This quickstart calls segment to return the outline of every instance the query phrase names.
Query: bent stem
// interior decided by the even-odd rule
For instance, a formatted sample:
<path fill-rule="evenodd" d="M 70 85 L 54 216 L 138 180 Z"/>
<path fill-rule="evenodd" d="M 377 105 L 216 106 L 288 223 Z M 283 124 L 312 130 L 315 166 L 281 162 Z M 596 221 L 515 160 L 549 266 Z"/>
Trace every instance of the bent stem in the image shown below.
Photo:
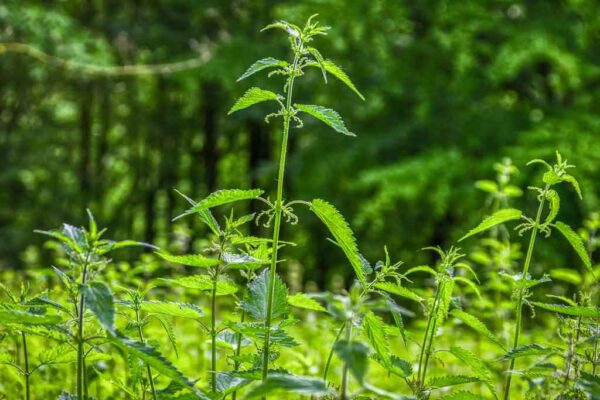
<path fill-rule="evenodd" d="M 24 364 L 25 387 L 25 398 L 26 400 L 30 400 L 30 372 L 29 367 L 28 354 L 26 336 L 24 332 L 21 332 L 22 342 L 23 346 Z"/>
<path fill-rule="evenodd" d="M 534 226 L 533 226 L 525 261 L 521 276 L 521 280 L 526 280 L 527 275 L 530 264 L 541 217 L 545 202 L 546 194 L 550 186 L 546 186 L 546 187 L 541 195 L 541 200 L 538 209 Z M 518 296 L 516 310 L 516 323 L 513 342 L 511 350 L 516 349 L 519 345 L 519 341 L 522 323 L 522 308 L 524 299 L 525 289 L 523 286 L 518 289 Z M 509 400 L 512 375 L 516 359 L 514 357 L 510 360 L 504 391 L 503 400 Z"/>
<path fill-rule="evenodd" d="M 274 225 L 272 241 L 272 251 L 269 275 L 269 284 L 267 300 L 267 309 L 265 321 L 265 337 L 263 349 L 263 365 L 262 376 L 263 382 L 268 377 L 270 337 L 271 325 L 271 314 L 275 283 L 276 271 L 278 256 L 279 238 L 283 205 L 283 190 L 285 169 L 292 104 L 293 86 L 302 46 L 300 42 L 300 50 L 296 51 L 295 54 L 291 72 L 286 84 L 287 90 L 286 106 L 283 119 L 283 131 L 280 156 L 277 185 L 277 197 L 274 206 L 275 210 Z"/>

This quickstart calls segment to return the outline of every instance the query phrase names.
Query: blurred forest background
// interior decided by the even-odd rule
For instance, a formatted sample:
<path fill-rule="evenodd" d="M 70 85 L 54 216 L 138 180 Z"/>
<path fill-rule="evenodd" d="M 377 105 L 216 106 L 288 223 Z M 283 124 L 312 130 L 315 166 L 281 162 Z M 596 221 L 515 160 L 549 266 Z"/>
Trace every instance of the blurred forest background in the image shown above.
<path fill-rule="evenodd" d="M 535 193 L 523 189 L 539 178 L 540 169 L 523 165 L 531 158 L 551 158 L 557 148 L 578 168 L 572 173 L 581 181 L 585 200 L 580 203 L 572 192 L 562 193 L 562 219 L 578 228 L 587 214 L 600 208 L 600 4 L 593 0 L 482 1 L 312 0 L 281 2 L 261 0 L 210 1 L 192 0 L 101 0 L 57 1 L 5 0 L 0 7 L 0 269 L 48 266 L 42 238 L 32 230 L 58 227 L 63 221 L 84 225 L 86 206 L 92 209 L 101 225 L 110 227 L 110 238 L 142 240 L 176 251 L 188 251 L 205 233 L 190 220 L 170 221 L 188 206 L 173 188 L 198 199 L 219 188 L 258 187 L 274 192 L 279 130 L 263 122 L 266 105 L 227 118 L 226 113 L 235 98 L 251 86 L 279 87 L 279 77 L 261 77 L 236 83 L 236 79 L 254 60 L 265 57 L 289 58 L 284 35 L 258 30 L 279 17 L 301 24 L 313 13 L 333 30 L 317 44 L 324 56 L 342 65 L 368 100 L 361 102 L 334 78 L 325 86 L 317 70 L 297 87 L 298 96 L 338 110 L 358 138 L 336 135 L 318 122 L 307 121 L 307 129 L 292 135 L 287 184 L 288 199 L 326 198 L 339 208 L 355 229 L 361 249 L 372 262 L 382 257 L 385 243 L 393 258 L 413 263 L 422 261 L 421 246 L 451 244 L 486 214 L 486 194 L 474 188 L 476 179 L 494 179 L 494 163 L 508 156 L 521 170 L 514 180 L 525 192 L 514 204 L 531 211 Z M 286 227 L 282 238 L 299 243 L 284 255 L 320 286 L 328 286 L 333 273 L 352 270 L 343 266 L 343 256 L 323 239 L 327 234 L 316 219 L 301 211 L 302 224 Z M 540 247 L 539 263 L 550 260 L 553 267 L 569 266 L 574 256 L 565 241 L 550 239 Z M 115 66 L 185 62 L 158 70 Z"/>

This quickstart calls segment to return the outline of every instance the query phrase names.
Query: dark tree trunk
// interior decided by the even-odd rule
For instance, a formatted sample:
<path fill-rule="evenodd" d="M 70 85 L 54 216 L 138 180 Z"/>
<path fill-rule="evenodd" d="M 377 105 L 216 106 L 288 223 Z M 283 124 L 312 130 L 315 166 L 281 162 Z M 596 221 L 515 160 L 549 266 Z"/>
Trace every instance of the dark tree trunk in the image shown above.
<path fill-rule="evenodd" d="M 91 199 L 92 181 L 91 169 L 92 139 L 92 120 L 93 98 L 93 85 L 86 81 L 82 86 L 82 99 L 80 105 L 80 117 L 79 121 L 80 129 L 80 148 L 79 171 L 80 189 L 82 198 L 83 206 L 87 208 Z"/>

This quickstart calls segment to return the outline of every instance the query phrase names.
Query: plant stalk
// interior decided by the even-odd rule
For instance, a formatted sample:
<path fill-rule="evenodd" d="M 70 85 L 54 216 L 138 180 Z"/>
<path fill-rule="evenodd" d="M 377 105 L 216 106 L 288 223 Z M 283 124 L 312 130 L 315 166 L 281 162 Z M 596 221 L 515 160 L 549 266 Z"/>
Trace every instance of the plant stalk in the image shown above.
<path fill-rule="evenodd" d="M 292 104 L 293 87 L 295 75 L 299 60 L 299 52 L 296 52 L 294 59 L 291 74 L 288 79 L 287 84 L 287 91 L 286 106 L 283 124 L 283 131 L 280 155 L 277 185 L 277 197 L 275 203 L 275 208 L 274 225 L 272 241 L 272 253 L 269 274 L 269 284 L 267 300 L 267 310 L 265 322 L 265 337 L 263 349 L 263 367 L 262 376 L 263 382 L 268 377 L 269 361 L 270 332 L 271 326 L 271 314 L 275 283 L 277 261 L 278 257 L 279 238 L 283 205 L 283 191 L 287 150 L 290 122 L 291 117 L 290 115 Z"/>
<path fill-rule="evenodd" d="M 541 199 L 536 216 L 535 225 L 532 229 L 532 231 L 521 278 L 522 280 L 526 279 L 531 260 L 540 221 L 545 202 L 545 194 L 547 193 L 549 186 L 546 186 Z M 524 297 L 523 287 L 519 289 L 516 311 L 516 323 L 513 342 L 511 350 L 518 348 L 522 322 L 522 309 Z M 511 358 L 507 374 L 506 382 L 504 390 L 503 400 L 509 400 L 512 374 L 515 364 L 515 358 Z"/>
<path fill-rule="evenodd" d="M 423 383 L 421 377 L 423 366 L 423 361 L 429 333 L 433 320 L 435 313 L 436 315 L 436 310 L 437 304 L 439 300 L 440 290 L 439 285 L 438 285 L 434 296 L 434 300 L 428 319 L 422 345 L 421 350 L 419 357 L 418 375 L 417 376 L 420 386 Z"/>
<path fill-rule="evenodd" d="M 337 343 L 346 325 L 346 321 L 344 321 L 341 326 L 337 333 L 328 356 L 324 370 L 323 376 L 323 380 L 327 383 L 327 378 L 334 351 L 335 344 Z"/>
<path fill-rule="evenodd" d="M 242 341 L 243 337 L 242 333 L 238 333 L 237 335 L 236 342 L 237 344 L 235 352 L 235 356 L 236 358 L 234 362 L 234 372 L 238 372 L 240 364 L 239 357 L 241 353 Z M 245 310 L 242 310 L 242 312 L 240 320 L 241 323 L 244 323 L 245 319 Z M 232 393 L 232 400 L 236 400 L 237 396 L 237 390 Z"/>
<path fill-rule="evenodd" d="M 151 389 L 153 400 L 157 400 L 157 397 L 154 382 L 150 365 L 146 364 L 147 374 Z M 139 314 L 139 310 L 136 308 L 135 312 L 136 314 L 136 319 L 138 330 L 139 337 L 141 342 L 145 344 L 145 339 L 143 333 L 142 327 L 141 326 Z"/>
<path fill-rule="evenodd" d="M 213 279 L 213 284 L 211 296 L 211 376 L 212 374 L 211 384 L 212 392 L 216 393 L 217 386 L 216 384 L 217 376 L 216 335 L 217 337 L 216 324 L 216 302 L 217 286 L 219 270 L 217 265 Z"/>
<path fill-rule="evenodd" d="M 84 393 L 84 364 L 85 360 L 84 345 L 84 318 L 85 296 L 83 292 L 81 292 L 78 310 L 78 325 L 77 348 L 77 393 L 78 399 L 86 400 Z M 89 259 L 89 251 L 86 255 L 85 261 L 83 265 L 81 285 L 82 287 L 86 284 Z"/>
<path fill-rule="evenodd" d="M 348 364 L 346 361 L 343 368 L 342 383 L 340 389 L 340 400 L 347 400 L 348 373 Z M 345 337 L 346 341 L 350 342 L 351 336 L 352 327 L 352 323 L 351 319 L 346 322 Z"/>
<path fill-rule="evenodd" d="M 24 332 L 21 332 L 22 341 L 23 347 L 24 365 L 25 387 L 25 398 L 26 400 L 30 400 L 30 376 L 28 356 L 27 343 L 26 336 Z"/>
<path fill-rule="evenodd" d="M 438 287 L 437 292 L 436 298 L 433 305 L 432 310 L 432 320 L 431 327 L 429 335 L 429 342 L 425 351 L 425 358 L 422 366 L 421 381 L 422 386 L 425 382 L 426 376 L 429 361 L 437 327 L 440 300 L 441 286 L 447 284 L 443 280 Z"/>

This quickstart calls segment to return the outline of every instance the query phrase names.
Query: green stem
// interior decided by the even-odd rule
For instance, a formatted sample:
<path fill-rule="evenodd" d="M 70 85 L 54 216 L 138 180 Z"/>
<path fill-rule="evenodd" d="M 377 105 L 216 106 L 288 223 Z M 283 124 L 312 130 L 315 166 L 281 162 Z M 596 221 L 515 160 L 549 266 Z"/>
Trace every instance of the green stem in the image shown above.
<path fill-rule="evenodd" d="M 596 372 L 597 365 L 599 364 L 598 353 L 598 338 L 595 339 L 595 340 L 593 356 L 593 360 L 592 375 L 595 376 Z"/>
<path fill-rule="evenodd" d="M 219 270 L 217 265 L 213 279 L 213 284 L 211 296 L 211 376 L 212 374 L 211 384 L 212 392 L 216 394 L 217 384 L 216 386 L 217 375 L 216 338 L 217 334 L 216 325 L 216 301 L 217 285 Z"/>
<path fill-rule="evenodd" d="M 84 383 L 85 385 L 84 374 L 85 357 L 84 348 L 84 332 L 85 296 L 82 290 L 80 297 L 78 311 L 78 325 L 77 348 L 77 393 L 78 399 L 86 400 L 84 393 Z M 81 285 L 82 287 L 86 284 L 88 268 L 89 252 L 86 255 L 85 260 L 83 265 Z"/>
<path fill-rule="evenodd" d="M 331 348 L 330 352 L 329 352 L 328 356 L 324 370 L 323 379 L 326 383 L 327 382 L 327 378 L 334 351 L 335 344 L 338 342 L 339 338 L 344 330 L 345 326 L 346 326 L 346 322 L 344 321 L 339 329 Z"/>
<path fill-rule="evenodd" d="M 427 345 L 428 336 L 429 332 L 435 313 L 435 308 L 436 308 L 440 293 L 439 287 L 437 285 L 431 310 L 428 316 L 428 321 L 426 327 L 425 333 L 423 338 L 423 342 L 421 346 L 421 351 L 419 357 L 418 374 L 417 376 L 419 384 L 422 385 L 421 375 L 424 356 Z"/>
<path fill-rule="evenodd" d="M 241 353 L 242 343 L 243 336 L 241 332 L 237 334 L 236 343 L 237 343 L 235 352 L 235 356 L 236 358 L 234 362 L 234 372 L 238 372 L 240 365 L 239 357 Z M 243 324 L 245 320 L 245 310 L 242 310 L 240 321 Z M 232 400 L 236 400 L 237 396 L 237 391 L 232 392 Z"/>
<path fill-rule="evenodd" d="M 437 318 L 439 311 L 439 303 L 440 305 L 439 293 L 441 293 L 441 286 L 445 284 L 443 280 L 438 287 L 438 294 L 434 303 L 434 306 L 432 310 L 432 322 L 430 331 L 429 336 L 429 342 L 426 349 L 425 353 L 425 357 L 423 365 L 423 370 L 421 376 L 421 384 L 425 383 L 429 360 L 431 355 L 433 343 L 437 327 Z"/>
<path fill-rule="evenodd" d="M 576 335 L 575 340 L 571 334 L 569 346 L 569 350 L 566 367 L 565 382 L 565 386 L 568 386 L 573 358 L 575 350 L 576 343 L 579 341 L 581 324 L 581 317 L 578 317 L 577 322 Z"/>
<path fill-rule="evenodd" d="M 348 363 L 345 362 L 343 368 L 342 383 L 340 389 L 340 400 L 347 400 L 347 396 L 348 374 Z M 346 342 L 350 342 L 351 337 L 352 325 L 352 321 L 348 320 L 346 323 L 345 336 Z"/>
<path fill-rule="evenodd" d="M 157 400 L 157 397 L 154 382 L 150 365 L 146 364 L 147 373 L 149 382 L 150 383 L 153 400 Z M 144 337 L 140 319 L 139 314 L 139 310 L 136 308 L 135 312 L 136 316 L 136 320 L 137 324 L 139 337 L 141 342 L 145 344 L 145 339 Z M 145 392 L 144 395 L 145 397 Z"/>
<path fill-rule="evenodd" d="M 272 253 L 269 274 L 269 284 L 267 300 L 267 310 L 265 322 L 265 337 L 263 349 L 263 367 L 262 376 L 263 382 L 268 377 L 269 361 L 270 332 L 271 328 L 271 314 L 275 283 L 276 269 L 278 254 L 279 238 L 283 205 L 283 192 L 285 168 L 287 151 L 290 121 L 290 116 L 292 105 L 293 85 L 301 51 L 295 53 L 294 59 L 291 72 L 287 82 L 287 92 L 286 107 L 284 117 L 283 132 L 279 164 L 277 187 L 277 197 L 275 203 L 275 208 L 274 225 L 272 243 Z"/>
<path fill-rule="evenodd" d="M 541 200 L 538 209 L 534 226 L 533 226 L 524 266 L 522 271 L 521 280 L 526 280 L 538 231 L 538 227 L 540 222 L 545 201 L 545 195 L 550 187 L 546 185 L 546 187 L 541 195 Z M 524 292 L 522 287 L 519 288 L 516 310 L 516 323 L 511 351 L 518 347 L 522 323 L 522 309 L 524 297 Z M 515 358 L 512 358 L 509 365 L 504 391 L 503 400 L 509 400 L 512 374 L 515 364 Z"/>
<path fill-rule="evenodd" d="M 24 364 L 25 387 L 25 398 L 26 400 L 30 400 L 30 374 L 29 367 L 28 354 L 26 336 L 24 332 L 21 332 L 23 348 Z"/>

